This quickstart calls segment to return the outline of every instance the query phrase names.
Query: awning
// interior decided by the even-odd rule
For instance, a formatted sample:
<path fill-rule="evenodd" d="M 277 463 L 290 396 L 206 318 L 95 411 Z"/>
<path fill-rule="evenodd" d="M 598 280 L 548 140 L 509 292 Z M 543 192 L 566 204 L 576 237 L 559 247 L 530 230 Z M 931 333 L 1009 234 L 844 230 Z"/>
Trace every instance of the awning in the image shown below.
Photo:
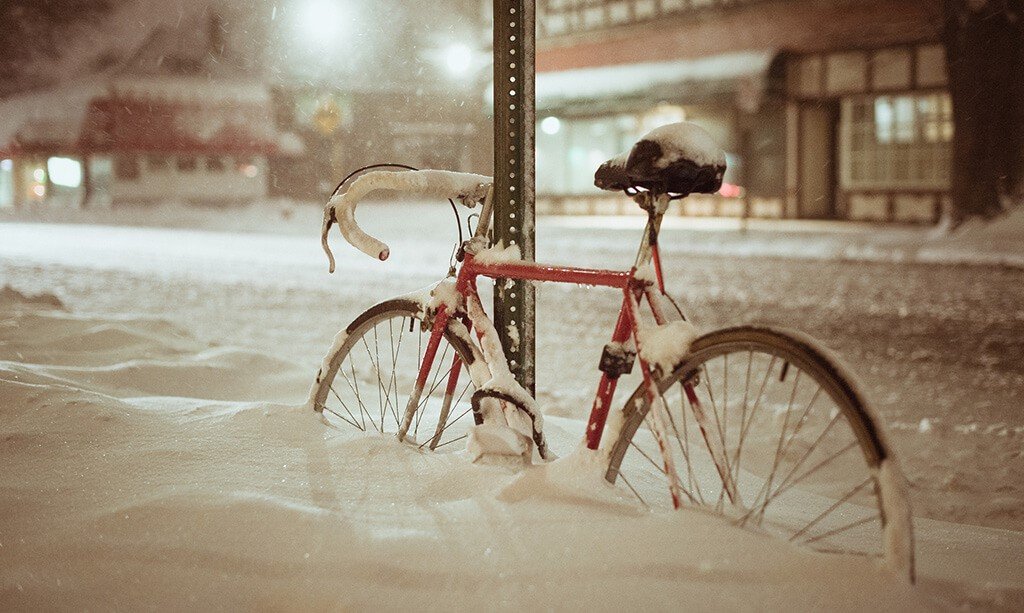
<path fill-rule="evenodd" d="M 769 73 L 776 50 L 731 53 L 695 59 L 618 65 L 553 72 L 538 73 L 536 80 L 536 106 L 539 111 L 575 107 L 597 110 L 615 103 L 633 101 L 647 103 L 655 103 L 661 100 L 682 103 L 694 103 L 725 95 L 736 95 L 738 103 L 756 108 L 768 86 Z"/>

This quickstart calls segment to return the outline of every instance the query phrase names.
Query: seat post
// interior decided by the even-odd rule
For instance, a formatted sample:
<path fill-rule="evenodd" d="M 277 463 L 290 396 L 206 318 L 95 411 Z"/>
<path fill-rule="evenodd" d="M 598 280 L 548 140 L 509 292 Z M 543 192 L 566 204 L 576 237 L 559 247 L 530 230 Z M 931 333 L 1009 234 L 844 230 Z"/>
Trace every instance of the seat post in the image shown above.
<path fill-rule="evenodd" d="M 652 247 L 656 246 L 664 214 L 668 208 L 669 198 L 668 194 L 658 194 L 647 191 L 636 193 L 633 198 L 641 208 L 647 212 L 648 219 L 634 265 L 638 269 L 643 267 L 650 263 L 653 255 Z"/>

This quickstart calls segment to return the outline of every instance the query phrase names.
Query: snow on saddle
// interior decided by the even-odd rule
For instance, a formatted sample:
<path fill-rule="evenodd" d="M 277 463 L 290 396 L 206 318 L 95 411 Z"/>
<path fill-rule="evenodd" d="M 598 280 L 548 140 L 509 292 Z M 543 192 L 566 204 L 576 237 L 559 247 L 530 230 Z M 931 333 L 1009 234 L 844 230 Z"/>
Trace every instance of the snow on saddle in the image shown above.
<path fill-rule="evenodd" d="M 602 164 L 595 173 L 595 185 L 602 189 L 613 191 L 642 189 L 657 193 L 688 195 L 692 193 L 715 193 L 720 189 L 726 168 L 726 155 L 704 129 L 691 122 L 679 122 L 657 128 L 644 135 L 628 152 L 615 157 Z"/>

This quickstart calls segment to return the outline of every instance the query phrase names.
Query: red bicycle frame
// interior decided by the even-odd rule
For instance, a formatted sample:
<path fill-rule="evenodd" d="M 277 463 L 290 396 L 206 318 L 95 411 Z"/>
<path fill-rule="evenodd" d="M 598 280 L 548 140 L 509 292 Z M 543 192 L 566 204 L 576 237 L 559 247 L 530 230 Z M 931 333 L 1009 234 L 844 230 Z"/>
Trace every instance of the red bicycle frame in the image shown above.
<path fill-rule="evenodd" d="M 486 201 L 475 236 L 464 247 L 464 259 L 455 279 L 455 288 L 466 306 L 462 321 L 470 332 L 475 328 L 492 374 L 497 360 L 505 360 L 503 347 L 489 356 L 484 344 L 497 342 L 493 326 L 482 306 L 477 289 L 478 277 L 579 284 L 619 289 L 622 293 L 622 302 L 610 343 L 625 346 L 632 340 L 640 366 L 647 398 L 653 409 L 649 412 L 651 430 L 662 454 L 665 472 L 669 476 L 671 497 L 676 508 L 681 504 L 680 494 L 686 492 L 679 483 L 667 434 L 669 425 L 664 416 L 666 411 L 656 377 L 667 373 L 657 373 L 643 357 L 641 334 L 641 301 L 646 298 L 656 326 L 668 323 L 657 296 L 665 292 L 657 237 L 669 197 L 642 192 L 633 196 L 648 213 L 648 221 L 634 265 L 627 271 L 552 266 L 520 261 L 509 262 L 477 257 L 478 250 L 486 243 L 487 226 L 490 220 L 490 198 Z M 585 436 L 587 447 L 593 451 L 599 448 L 620 374 L 613 369 L 603 369 L 589 417 Z M 408 403 L 402 428 L 407 430 L 417 407 L 443 335 L 454 312 L 442 304 L 434 315 L 431 335 L 421 363 L 416 385 Z M 684 383 L 686 396 L 705 441 L 721 476 L 729 498 L 734 499 L 735 485 L 726 467 L 725 451 L 711 433 L 710 425 L 690 384 Z M 441 410 L 442 420 L 447 417 L 462 368 L 461 359 L 456 355 L 447 383 L 445 397 Z M 638 270 L 647 269 L 648 264 L 653 265 L 654 281 L 638 277 Z M 535 431 L 534 441 L 541 445 L 544 439 Z"/>
<path fill-rule="evenodd" d="M 637 269 L 653 261 L 658 291 L 663 291 L 660 257 L 656 240 L 663 212 L 655 209 L 653 197 L 646 197 L 645 202 L 649 203 L 650 216 L 636 264 L 627 271 L 554 266 L 523 262 L 495 262 L 478 260 L 473 253 L 467 252 L 455 282 L 456 290 L 467 304 L 481 305 L 476 283 L 479 277 L 578 284 L 619 289 L 623 296 L 619 314 L 611 338 L 612 343 L 626 344 L 631 340 L 639 347 L 639 320 L 642 301 L 646 297 L 656 324 L 665 324 L 666 318 L 653 294 L 654 289 L 649 281 L 637 278 Z M 587 446 L 591 449 L 598 449 L 619 378 L 603 371 L 598 387 L 588 422 L 586 434 Z M 443 305 L 434 316 L 432 331 L 421 365 L 416 388 L 420 389 L 424 386 L 442 336 L 452 315 Z M 446 387 L 446 398 L 450 397 L 456 388 L 461 369 L 461 361 L 456 357 Z M 653 382 L 653 373 L 649 364 L 639 358 L 645 382 Z M 476 324 L 478 337 L 484 337 L 480 325 L 467 314 L 462 321 L 471 331 Z M 487 230 L 477 228 L 477 237 Z M 411 417 L 411 412 L 407 412 L 406 418 Z"/>

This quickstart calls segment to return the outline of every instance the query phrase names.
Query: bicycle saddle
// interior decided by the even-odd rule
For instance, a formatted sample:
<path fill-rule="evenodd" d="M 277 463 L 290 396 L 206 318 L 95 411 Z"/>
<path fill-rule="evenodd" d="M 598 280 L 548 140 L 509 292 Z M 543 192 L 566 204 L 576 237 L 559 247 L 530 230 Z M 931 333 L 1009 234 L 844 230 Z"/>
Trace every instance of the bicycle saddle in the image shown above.
<path fill-rule="evenodd" d="M 645 135 L 626 153 L 621 154 L 603 163 L 596 171 L 594 183 L 599 188 L 611 191 L 634 189 L 644 189 L 652 192 L 685 195 L 693 193 L 715 193 L 720 189 L 726 168 L 725 154 L 714 142 L 709 134 L 695 123 L 679 122 L 656 128 Z"/>

